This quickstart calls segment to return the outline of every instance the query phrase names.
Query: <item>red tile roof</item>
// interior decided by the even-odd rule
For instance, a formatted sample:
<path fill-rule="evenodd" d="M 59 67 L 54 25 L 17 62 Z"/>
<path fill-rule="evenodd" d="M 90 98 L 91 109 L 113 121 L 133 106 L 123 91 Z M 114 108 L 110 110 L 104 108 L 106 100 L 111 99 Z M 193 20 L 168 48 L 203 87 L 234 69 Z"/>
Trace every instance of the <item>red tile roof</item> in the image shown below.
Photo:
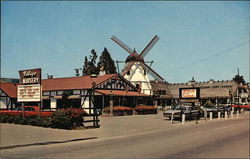
<path fill-rule="evenodd" d="M 132 91 L 115 90 L 97 90 L 95 91 L 105 95 L 109 95 L 124 96 L 149 96 L 145 94 Z"/>
<path fill-rule="evenodd" d="M 0 82 L 0 89 L 10 97 L 13 98 L 17 98 L 17 85 L 19 84 L 13 83 L 4 83 Z"/>
<path fill-rule="evenodd" d="M 64 78 L 60 78 L 46 79 L 42 80 L 42 89 L 43 91 L 56 90 L 63 90 L 82 89 L 91 89 L 92 87 L 92 82 L 95 81 L 96 85 L 97 85 L 115 76 L 118 76 L 118 74 L 105 74 L 107 75 L 100 76 L 94 77 L 96 78 L 92 78 L 89 76 L 72 77 Z"/>

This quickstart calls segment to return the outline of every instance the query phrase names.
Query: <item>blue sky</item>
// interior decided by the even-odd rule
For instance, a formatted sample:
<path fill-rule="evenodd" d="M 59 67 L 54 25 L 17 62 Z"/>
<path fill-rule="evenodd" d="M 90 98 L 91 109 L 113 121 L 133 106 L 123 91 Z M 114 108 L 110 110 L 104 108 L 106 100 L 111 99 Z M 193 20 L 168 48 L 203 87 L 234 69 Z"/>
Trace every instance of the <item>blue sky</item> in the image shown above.
<path fill-rule="evenodd" d="M 54 77 L 64 77 L 75 76 L 74 68 L 79 68 L 82 64 L 84 56 L 89 56 L 91 49 L 95 49 L 99 56 L 105 47 L 106 47 L 114 60 L 125 60 L 128 55 L 125 51 L 110 39 L 112 35 L 115 35 L 130 47 L 135 48 L 140 53 L 155 34 L 161 38 L 145 58 L 146 61 L 154 61 L 152 68 L 169 82 L 186 82 L 194 76 L 197 81 L 206 81 L 210 79 L 219 80 L 230 80 L 237 72 L 238 67 L 240 70 L 240 74 L 244 76 L 245 80 L 249 82 L 249 2 L 244 1 L 238 2 L 215 1 L 213 2 L 200 2 L 196 1 L 192 2 L 162 1 L 155 2 L 149 1 L 136 2 L 128 1 L 119 2 L 115 1 L 105 2 L 96 1 L 92 2 L 77 1 L 71 2 L 67 1 L 55 2 L 1 2 L 1 77 L 18 78 L 18 70 L 36 68 L 42 68 L 43 78 L 46 78 L 47 73 L 54 75 Z"/>

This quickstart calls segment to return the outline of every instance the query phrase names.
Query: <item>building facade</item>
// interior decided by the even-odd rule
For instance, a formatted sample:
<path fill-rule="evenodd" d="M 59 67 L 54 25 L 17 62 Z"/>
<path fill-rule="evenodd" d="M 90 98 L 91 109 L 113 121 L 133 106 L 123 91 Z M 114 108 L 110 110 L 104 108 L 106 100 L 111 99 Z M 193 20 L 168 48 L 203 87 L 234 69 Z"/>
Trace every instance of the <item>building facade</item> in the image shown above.
<path fill-rule="evenodd" d="M 199 88 L 200 90 L 200 97 L 199 102 L 195 103 L 198 105 L 204 105 L 209 102 L 215 104 L 213 105 L 218 105 L 241 104 L 248 104 L 250 100 L 250 90 L 248 85 L 246 84 L 238 83 L 233 80 L 221 81 L 217 81 L 211 80 L 204 82 L 197 82 L 193 80 L 186 83 L 175 83 L 161 82 L 157 82 L 151 81 L 153 88 L 155 99 L 159 104 L 163 106 L 170 105 L 174 105 L 178 104 L 182 102 L 180 99 L 179 94 L 179 89 L 182 88 Z"/>
<path fill-rule="evenodd" d="M 88 113 L 92 113 L 94 107 L 98 109 L 102 109 L 107 106 L 110 106 L 111 101 L 113 106 L 128 106 L 132 107 L 145 102 L 150 101 L 151 97 L 147 95 L 142 93 L 132 84 L 119 74 L 107 74 L 105 75 L 92 77 L 92 76 L 69 77 L 67 78 L 59 78 L 43 79 L 41 83 L 42 89 L 42 97 L 41 107 L 44 109 L 58 109 L 70 107 L 79 108 L 84 108 Z M 17 99 L 17 84 L 5 83 L 1 83 L 0 91 L 6 92 L 6 90 L 13 93 L 2 93 L 0 98 L 1 102 L 1 109 L 14 109 L 17 105 L 21 104 L 17 102 L 9 106 L 4 98 L 13 99 L 15 102 Z M 26 102 L 25 105 L 34 105 L 39 104 L 32 102 Z M 13 87 L 6 89 L 5 85 L 12 85 Z"/>

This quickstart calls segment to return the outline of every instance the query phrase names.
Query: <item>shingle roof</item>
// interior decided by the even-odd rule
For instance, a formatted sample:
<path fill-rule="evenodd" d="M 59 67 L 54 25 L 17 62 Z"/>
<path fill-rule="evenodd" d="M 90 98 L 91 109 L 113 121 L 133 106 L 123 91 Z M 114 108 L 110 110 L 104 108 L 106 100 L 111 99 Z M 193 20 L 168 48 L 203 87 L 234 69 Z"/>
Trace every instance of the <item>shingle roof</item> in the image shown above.
<path fill-rule="evenodd" d="M 129 91 L 115 90 L 97 90 L 95 91 L 105 95 L 109 95 L 124 96 L 150 96 L 142 93 L 139 93 L 135 91 Z"/>
<path fill-rule="evenodd" d="M 117 74 L 105 74 L 107 75 L 100 76 L 94 77 L 96 78 L 91 78 L 91 76 L 70 77 L 64 78 L 60 78 L 46 79 L 42 80 L 42 89 L 43 91 L 56 90 L 64 90 L 83 89 L 91 89 L 92 87 L 92 82 L 95 81 L 96 85 L 97 85 L 115 76 L 117 76 Z"/>
<path fill-rule="evenodd" d="M 16 98 L 17 96 L 17 85 L 19 84 L 13 83 L 4 83 L 0 82 L 0 89 L 10 97 L 12 98 Z"/>
<path fill-rule="evenodd" d="M 169 99 L 173 98 L 173 96 L 166 82 L 162 82 L 150 81 L 151 87 L 152 85 L 152 89 L 153 91 L 162 90 L 166 90 L 166 95 L 160 95 L 160 98 L 164 98 Z"/>
<path fill-rule="evenodd" d="M 196 87 L 200 88 L 200 97 L 202 98 L 217 97 L 224 98 L 229 97 L 229 90 L 232 89 L 234 94 L 235 94 L 237 89 L 237 85 L 235 82 L 231 81 L 215 81 L 211 82 L 207 81 L 209 82 L 198 82 L 194 83 L 194 87 Z M 173 96 L 173 98 L 179 98 L 179 88 L 184 88 L 191 87 L 193 86 L 188 83 L 179 83 L 175 84 L 167 84 Z"/>

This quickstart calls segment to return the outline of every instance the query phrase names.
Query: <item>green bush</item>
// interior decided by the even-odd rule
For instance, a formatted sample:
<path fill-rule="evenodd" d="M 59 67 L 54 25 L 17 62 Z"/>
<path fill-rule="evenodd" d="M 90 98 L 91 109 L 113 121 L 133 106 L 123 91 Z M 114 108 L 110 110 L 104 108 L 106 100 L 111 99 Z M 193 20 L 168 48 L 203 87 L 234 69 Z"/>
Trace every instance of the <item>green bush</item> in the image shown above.
<path fill-rule="evenodd" d="M 42 117 L 38 118 L 38 116 L 27 116 L 24 118 L 20 115 L 1 114 L 0 118 L 0 122 L 3 123 L 11 123 L 36 126 L 48 127 L 66 129 L 74 129 L 78 127 L 83 126 L 84 116 L 88 115 L 87 114 L 84 110 L 80 109 L 68 108 L 70 109 L 63 109 L 52 113 L 52 116 L 48 117 Z"/>
<path fill-rule="evenodd" d="M 15 116 L 7 114 L 1 114 L 1 115 L 0 119 L 1 123 L 13 123 L 15 119 Z"/>
<path fill-rule="evenodd" d="M 73 129 L 78 127 L 83 126 L 84 116 L 88 114 L 83 110 L 81 109 L 69 108 L 67 109 L 62 109 L 52 113 L 51 120 L 51 127 L 55 128 L 66 129 Z"/>

